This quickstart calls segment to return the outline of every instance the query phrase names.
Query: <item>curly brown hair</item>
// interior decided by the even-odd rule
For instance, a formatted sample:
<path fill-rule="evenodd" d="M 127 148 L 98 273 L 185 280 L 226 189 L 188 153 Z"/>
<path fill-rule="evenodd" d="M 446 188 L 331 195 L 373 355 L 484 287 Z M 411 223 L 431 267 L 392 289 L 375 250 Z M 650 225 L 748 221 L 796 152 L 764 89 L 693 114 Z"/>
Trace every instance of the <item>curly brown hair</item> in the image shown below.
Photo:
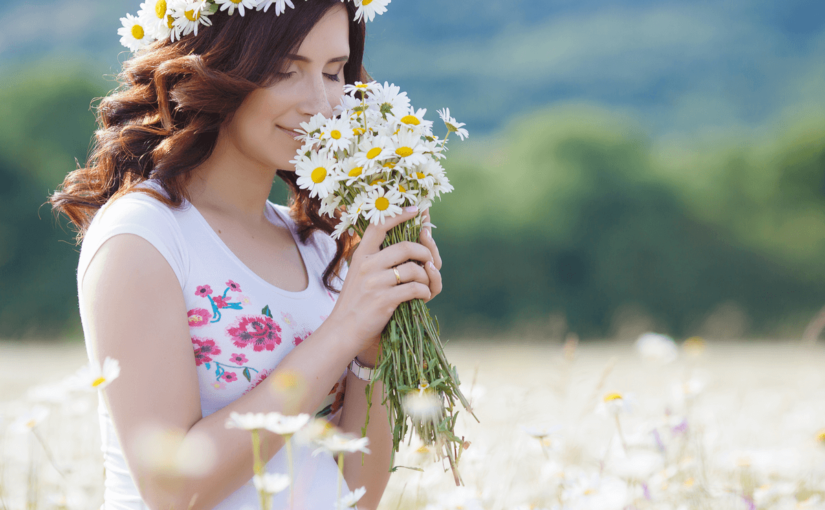
<path fill-rule="evenodd" d="M 250 92 L 277 82 L 284 67 L 287 55 L 294 52 L 314 26 L 331 7 L 341 4 L 340 0 L 313 0 L 296 3 L 296 7 L 276 16 L 275 10 L 255 12 L 243 17 L 220 12 L 212 16 L 212 27 L 202 27 L 197 36 L 186 36 L 174 42 L 167 39 L 154 42 L 149 48 L 125 61 L 117 78 L 120 85 L 101 100 L 95 110 L 98 126 L 94 136 L 94 143 L 85 167 L 71 171 L 49 199 L 55 214 L 64 213 L 76 227 L 78 245 L 97 211 L 110 200 L 135 191 L 146 193 L 174 208 L 179 208 L 188 197 L 185 186 L 191 171 L 206 160 L 213 151 L 221 124 L 232 116 Z M 294 171 L 277 170 L 277 175 L 288 185 L 290 192 L 290 214 L 296 223 L 301 243 L 305 243 L 316 229 L 332 234 L 340 213 L 334 218 L 319 214 L 320 202 L 309 198 L 309 190 L 298 188 Z M 345 83 L 371 80 L 362 64 L 366 34 L 364 21 L 354 22 L 355 8 L 353 2 L 343 2 L 348 12 L 350 56 L 344 68 Z M 323 283 L 329 291 L 338 292 L 330 283 L 333 275 L 338 276 L 342 261 L 349 258 L 359 239 L 344 232 L 336 241 L 337 252 L 323 273 Z M 148 179 L 159 182 L 168 197 L 151 189 L 135 186 Z"/>

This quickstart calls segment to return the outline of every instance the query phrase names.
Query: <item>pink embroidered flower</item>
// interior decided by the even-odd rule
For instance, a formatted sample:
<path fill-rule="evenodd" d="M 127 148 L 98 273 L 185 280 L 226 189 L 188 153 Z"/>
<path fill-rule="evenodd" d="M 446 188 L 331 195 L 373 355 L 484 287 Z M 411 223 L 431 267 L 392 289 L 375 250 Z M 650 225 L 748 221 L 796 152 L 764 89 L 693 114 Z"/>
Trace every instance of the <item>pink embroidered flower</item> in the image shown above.
<path fill-rule="evenodd" d="M 320 317 L 322 321 L 325 321 L 328 317 L 328 315 L 321 315 Z"/>
<path fill-rule="evenodd" d="M 282 319 L 286 324 L 291 325 L 294 320 L 290 314 L 286 312 L 281 312 Z"/>
<path fill-rule="evenodd" d="M 230 359 L 233 362 L 239 365 L 241 365 L 247 362 L 248 362 L 248 360 L 244 354 L 241 354 L 233 353 Z"/>
<path fill-rule="evenodd" d="M 233 372 L 225 372 L 222 376 L 223 379 L 227 382 L 232 382 L 238 380 L 237 375 Z"/>
<path fill-rule="evenodd" d="M 213 361 L 211 356 L 221 354 L 221 349 L 216 345 L 214 340 L 208 339 L 203 339 L 196 337 L 192 337 L 191 340 L 193 344 L 196 362 L 196 366 L 200 366 L 204 363 Z"/>
<path fill-rule="evenodd" d="M 232 291 L 241 292 L 242 290 L 239 284 L 233 281 L 234 280 L 229 280 L 225 283 Z"/>
<path fill-rule="evenodd" d="M 244 304 L 250 304 L 251 302 L 250 298 L 248 296 L 244 295 L 240 295 L 237 297 L 240 302 Z"/>
<path fill-rule="evenodd" d="M 213 388 L 218 390 L 222 390 L 226 388 L 226 384 L 225 382 L 220 380 L 216 380 L 211 383 L 211 384 Z"/>
<path fill-rule="evenodd" d="M 244 394 L 248 393 L 250 391 L 256 387 L 264 381 L 267 377 L 269 375 L 274 372 L 274 368 L 269 370 L 263 370 L 255 376 L 253 380 L 252 385 L 248 387 Z"/>
<path fill-rule="evenodd" d="M 188 322 L 190 327 L 197 327 L 206 325 L 211 317 L 211 313 L 205 309 L 199 308 L 194 308 L 196 309 L 189 310 L 187 314 L 188 318 Z"/>
<path fill-rule="evenodd" d="M 228 327 L 226 331 L 233 339 L 234 344 L 238 347 L 243 348 L 252 345 L 254 351 L 259 352 L 265 349 L 269 351 L 273 351 L 276 345 L 280 345 L 281 341 L 281 328 L 275 321 L 268 317 L 264 316 L 242 316 L 237 319 L 235 326 Z"/>
<path fill-rule="evenodd" d="M 219 309 L 222 308 L 227 308 L 228 306 L 227 300 L 226 300 L 221 296 L 216 296 L 212 298 L 212 299 L 215 304 Z"/>
<path fill-rule="evenodd" d="M 311 331 L 303 330 L 302 332 L 298 333 L 294 336 L 293 344 L 297 346 L 313 333 Z"/>
<path fill-rule="evenodd" d="M 204 285 L 202 286 L 198 286 L 195 294 L 199 296 L 204 297 L 213 293 L 212 288 L 208 285 Z"/>

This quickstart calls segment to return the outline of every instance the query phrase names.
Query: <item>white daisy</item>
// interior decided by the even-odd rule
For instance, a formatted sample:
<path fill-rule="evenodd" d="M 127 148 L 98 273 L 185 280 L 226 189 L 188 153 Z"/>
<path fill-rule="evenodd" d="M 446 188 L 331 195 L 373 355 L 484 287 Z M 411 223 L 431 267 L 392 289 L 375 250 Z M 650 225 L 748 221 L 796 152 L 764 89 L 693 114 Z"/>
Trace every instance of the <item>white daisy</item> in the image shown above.
<path fill-rule="evenodd" d="M 296 138 L 306 144 L 313 142 L 309 145 L 314 145 L 320 137 L 320 134 L 327 120 L 321 113 L 319 113 L 311 117 L 309 121 L 300 123 L 300 129 L 295 129 L 298 132 L 303 134 Z"/>
<path fill-rule="evenodd" d="M 228 15 L 233 15 L 236 7 L 242 17 L 245 13 L 245 9 L 251 9 L 259 6 L 256 0 L 214 0 L 214 3 L 221 6 L 220 11 L 228 10 Z"/>
<path fill-rule="evenodd" d="M 79 370 L 67 381 L 67 385 L 72 389 L 84 391 L 94 391 L 103 389 L 119 376 L 120 372 L 119 362 L 111 357 L 106 357 L 102 365 L 92 362 L 90 362 Z"/>
<path fill-rule="evenodd" d="M 336 179 L 340 181 L 345 181 L 345 186 L 353 186 L 354 184 L 362 179 L 363 171 L 363 167 L 358 165 L 352 158 L 348 158 L 344 162 L 340 172 L 337 174 Z"/>
<path fill-rule="evenodd" d="M 276 412 L 271 412 L 267 414 L 266 429 L 274 433 L 284 436 L 290 436 L 296 432 L 309 422 L 310 417 L 309 414 L 303 413 L 293 416 L 286 416 Z"/>
<path fill-rule="evenodd" d="M 296 183 L 301 189 L 310 189 L 310 198 L 316 197 L 323 198 L 333 192 L 336 187 L 335 172 L 335 161 L 324 153 L 312 152 L 309 157 L 301 157 L 290 162 L 296 165 L 296 174 L 298 177 Z"/>
<path fill-rule="evenodd" d="M 359 217 L 364 217 L 364 207 L 367 203 L 368 193 L 362 192 L 355 196 L 352 203 L 347 208 L 347 212 L 342 217 L 346 216 L 348 220 L 351 224 L 356 224 Z"/>
<path fill-rule="evenodd" d="M 419 191 L 414 189 L 409 188 L 409 182 L 406 187 L 400 179 L 396 179 L 393 184 L 393 189 L 398 192 L 402 199 L 402 204 L 405 200 L 409 200 L 409 204 L 415 204 L 417 200 L 417 196 L 419 193 Z"/>
<path fill-rule="evenodd" d="M 344 433 L 336 433 L 328 437 L 322 438 L 316 442 L 321 447 L 313 451 L 312 455 L 315 456 L 321 452 L 325 451 L 334 454 L 345 452 L 354 453 L 352 452 L 361 451 L 365 453 L 371 453 L 367 446 L 369 443 L 369 437 L 355 438 L 353 435 Z"/>
<path fill-rule="evenodd" d="M 146 29 L 151 37 L 158 40 L 169 38 L 173 28 L 174 20 L 172 16 L 172 12 L 166 0 L 152 0 L 141 3 L 138 16 L 144 22 Z"/>
<path fill-rule="evenodd" d="M 225 428 L 237 428 L 245 430 L 256 430 L 266 428 L 267 420 L 266 414 L 262 413 L 249 413 L 241 414 L 233 411 L 225 424 Z"/>
<path fill-rule="evenodd" d="M 275 3 L 275 12 L 276 16 L 278 16 L 285 11 L 287 5 L 294 10 L 294 6 L 290 0 L 262 0 L 260 4 L 257 5 L 257 11 L 263 9 L 265 13 L 271 5 Z"/>
<path fill-rule="evenodd" d="M 134 52 L 144 48 L 153 42 L 153 40 L 147 30 L 143 20 L 128 13 L 125 18 L 119 18 L 123 26 L 116 31 L 121 37 L 120 43 Z"/>
<path fill-rule="evenodd" d="M 469 136 L 467 130 L 462 128 L 465 124 L 463 123 L 459 123 L 457 120 L 450 116 L 449 108 L 445 108 L 442 110 L 437 110 L 441 118 L 448 130 L 448 132 L 455 132 L 462 140 Z"/>
<path fill-rule="evenodd" d="M 427 109 L 418 109 L 417 112 L 414 108 L 410 108 L 404 111 L 399 111 L 397 117 L 395 114 L 390 120 L 397 128 L 401 125 L 420 129 L 424 132 L 430 132 L 433 124 L 433 122 L 424 119 Z"/>
<path fill-rule="evenodd" d="M 340 206 L 341 200 L 341 196 L 336 194 L 330 194 L 321 200 L 321 204 L 319 208 L 319 214 L 326 215 L 331 218 L 334 218 L 334 211 Z M 340 178 L 336 176 L 336 180 Z"/>
<path fill-rule="evenodd" d="M 406 393 L 403 398 L 402 405 L 404 412 L 416 422 L 429 422 L 441 418 L 443 406 L 442 401 L 433 391 L 422 391 L 417 391 L 414 390 Z"/>
<path fill-rule="evenodd" d="M 342 214 L 339 223 L 335 227 L 331 236 L 332 239 L 338 239 L 344 232 L 349 230 L 352 226 L 352 223 L 348 220 L 350 219 L 349 215 Z"/>
<path fill-rule="evenodd" d="M 358 22 L 365 18 L 372 23 L 376 14 L 382 14 L 387 11 L 386 6 L 392 0 L 354 0 L 357 7 L 357 10 L 355 16 L 355 21 Z"/>
<path fill-rule="evenodd" d="M 353 161 L 359 166 L 363 167 L 366 174 L 368 175 L 377 168 L 380 168 L 380 164 L 385 160 L 394 156 L 390 149 L 392 143 L 388 138 L 383 136 L 365 136 L 357 147 L 357 151 L 353 156 Z"/>
<path fill-rule="evenodd" d="M 345 94 L 349 94 L 348 98 L 349 97 L 357 99 L 359 105 L 362 101 L 353 95 L 358 92 L 371 92 L 375 89 L 378 84 L 374 81 L 366 83 L 364 83 L 357 81 L 353 84 L 345 84 L 343 91 Z"/>
<path fill-rule="evenodd" d="M 350 116 L 353 112 L 355 108 L 361 106 L 362 100 L 351 95 L 346 94 L 341 97 L 340 103 L 334 107 L 333 111 L 336 116 Z M 345 87 L 351 87 L 348 83 Z"/>
<path fill-rule="evenodd" d="M 264 492 L 268 494 L 274 494 L 279 493 L 286 489 L 290 485 L 290 480 L 288 475 L 277 473 L 264 473 L 260 475 L 256 474 L 253 478 L 253 483 L 256 489 L 256 490 Z"/>
<path fill-rule="evenodd" d="M 49 414 L 49 409 L 43 406 L 37 405 L 32 407 L 29 411 L 20 416 L 9 425 L 9 430 L 16 433 L 25 433 L 42 423 Z"/>
<path fill-rule="evenodd" d="M 434 188 L 435 182 L 435 178 L 432 173 L 431 169 L 431 164 L 428 162 L 424 164 L 416 166 L 409 172 L 407 177 L 417 182 L 420 187 L 430 189 Z"/>
<path fill-rule="evenodd" d="M 172 36 L 173 41 L 194 32 L 197 37 L 199 25 L 211 26 L 211 20 L 209 20 L 209 3 L 205 0 L 181 0 L 172 4 L 173 16 L 175 18 Z"/>
<path fill-rule="evenodd" d="M 454 190 L 454 187 L 450 184 L 448 179 L 445 174 L 436 179 L 434 184 L 432 188 L 433 195 L 438 199 L 442 193 L 448 193 Z"/>
<path fill-rule="evenodd" d="M 401 92 L 398 86 L 385 82 L 384 85 L 376 83 L 374 92 L 368 96 L 367 103 L 377 108 L 381 114 L 393 114 L 396 112 L 406 112 L 409 108 L 410 103 L 405 91 Z M 374 0 L 375 3 L 381 0 Z"/>
<path fill-rule="evenodd" d="M 400 194 L 395 190 L 385 190 L 381 185 L 370 190 L 368 194 L 367 200 L 363 208 L 365 212 L 365 218 L 373 224 L 384 224 L 387 217 L 392 217 L 402 212 L 400 205 L 402 201 Z"/>
<path fill-rule="evenodd" d="M 325 125 L 323 134 L 320 139 L 326 142 L 327 150 L 336 151 L 349 150 L 354 133 L 349 121 L 347 118 L 336 118 L 331 120 Z"/>
<path fill-rule="evenodd" d="M 354 507 L 357 503 L 363 496 L 366 492 L 366 488 L 363 486 L 359 488 L 342 497 L 339 501 L 338 508 L 350 508 Z"/>
<path fill-rule="evenodd" d="M 396 157 L 400 158 L 398 163 L 408 168 L 425 163 L 432 159 L 423 153 L 424 147 L 421 142 L 420 135 L 414 130 L 409 130 L 402 128 L 396 136 L 392 139 L 393 145 L 391 149 Z"/>

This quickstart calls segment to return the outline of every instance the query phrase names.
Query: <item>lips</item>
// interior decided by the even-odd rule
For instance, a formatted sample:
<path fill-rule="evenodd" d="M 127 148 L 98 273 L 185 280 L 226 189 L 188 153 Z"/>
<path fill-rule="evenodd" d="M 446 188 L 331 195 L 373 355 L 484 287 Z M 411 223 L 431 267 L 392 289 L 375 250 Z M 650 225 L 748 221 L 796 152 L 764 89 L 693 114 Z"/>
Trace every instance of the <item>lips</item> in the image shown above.
<path fill-rule="evenodd" d="M 300 136 L 303 135 L 291 129 L 284 128 L 280 126 L 277 126 L 278 128 L 291 136 L 296 139 Z"/>

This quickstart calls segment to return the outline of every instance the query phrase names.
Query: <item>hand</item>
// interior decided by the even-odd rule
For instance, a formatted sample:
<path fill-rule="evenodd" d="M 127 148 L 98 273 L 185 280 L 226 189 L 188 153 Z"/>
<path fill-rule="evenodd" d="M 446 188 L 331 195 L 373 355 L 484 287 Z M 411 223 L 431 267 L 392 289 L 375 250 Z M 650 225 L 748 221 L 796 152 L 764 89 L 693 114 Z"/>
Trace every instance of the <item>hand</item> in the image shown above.
<path fill-rule="evenodd" d="M 442 280 L 440 272 L 442 265 L 442 260 L 439 254 L 439 251 L 432 236 L 432 229 L 429 225 L 421 229 L 419 241 L 431 251 L 433 267 L 428 264 L 424 264 L 429 277 L 429 288 L 431 292 L 431 297 L 424 300 L 425 303 L 431 300 L 442 291 Z M 422 214 L 422 222 L 431 222 L 430 215 L 430 210 L 428 207 Z"/>
<path fill-rule="evenodd" d="M 398 225 L 415 217 L 418 212 L 404 212 L 386 220 L 384 224 L 369 224 L 352 258 L 344 284 L 329 318 L 337 322 L 345 337 L 353 342 L 357 352 L 369 352 L 377 348 L 381 333 L 399 304 L 414 299 L 430 300 L 431 296 L 429 271 L 420 265 L 433 259 L 430 249 L 423 244 L 405 241 L 380 249 L 388 231 Z M 398 271 L 402 283 L 397 283 L 393 267 Z"/>

